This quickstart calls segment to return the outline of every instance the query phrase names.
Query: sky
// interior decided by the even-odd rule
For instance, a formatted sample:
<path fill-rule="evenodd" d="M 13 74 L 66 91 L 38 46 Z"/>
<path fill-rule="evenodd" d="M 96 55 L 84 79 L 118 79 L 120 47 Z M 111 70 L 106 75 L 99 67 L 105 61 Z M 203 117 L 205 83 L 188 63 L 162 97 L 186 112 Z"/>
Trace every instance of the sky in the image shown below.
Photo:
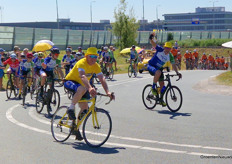
<path fill-rule="evenodd" d="M 110 20 L 110 22 L 114 22 L 114 12 L 118 7 L 120 3 L 120 0 L 37 0 L 0 0 L 0 23 L 27 22 L 55 22 L 57 18 L 56 1 L 57 1 L 58 5 L 58 12 L 59 18 L 70 18 L 71 22 L 90 22 L 91 20 L 90 7 L 92 3 L 92 22 L 98 23 L 102 20 Z M 157 19 L 157 17 L 162 20 L 164 19 L 163 14 L 184 13 L 191 13 L 195 12 L 195 8 L 200 7 L 213 7 L 213 5 L 216 7 L 225 7 L 225 10 L 232 12 L 232 0 L 131 0 L 126 0 L 127 4 L 127 11 L 133 7 L 134 14 L 137 20 L 142 20 L 143 16 L 143 1 L 144 1 L 144 18 L 150 22 Z"/>

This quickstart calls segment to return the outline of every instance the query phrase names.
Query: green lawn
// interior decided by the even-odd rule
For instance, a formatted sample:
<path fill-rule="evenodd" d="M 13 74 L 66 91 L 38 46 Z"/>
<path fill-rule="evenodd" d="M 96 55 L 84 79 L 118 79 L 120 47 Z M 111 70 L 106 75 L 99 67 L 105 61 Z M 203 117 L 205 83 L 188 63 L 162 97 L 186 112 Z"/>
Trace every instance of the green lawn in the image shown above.
<path fill-rule="evenodd" d="M 216 79 L 219 84 L 224 85 L 232 86 L 232 71 L 228 71 L 228 72 L 223 73 L 217 76 Z"/>

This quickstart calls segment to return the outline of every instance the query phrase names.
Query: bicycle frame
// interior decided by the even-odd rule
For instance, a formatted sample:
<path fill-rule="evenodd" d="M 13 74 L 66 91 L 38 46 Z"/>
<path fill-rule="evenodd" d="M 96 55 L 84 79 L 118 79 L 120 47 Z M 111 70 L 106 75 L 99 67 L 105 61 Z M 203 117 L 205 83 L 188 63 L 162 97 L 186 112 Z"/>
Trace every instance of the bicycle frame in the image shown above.
<path fill-rule="evenodd" d="M 74 120 L 72 125 L 70 126 L 68 123 L 69 119 L 69 117 L 65 122 L 65 123 L 62 122 L 64 117 L 67 115 L 67 111 L 64 115 L 60 120 L 59 122 L 60 126 L 61 124 L 66 127 L 69 128 L 71 128 L 71 126 L 74 126 L 73 128 L 75 128 L 72 130 L 78 130 L 82 123 L 89 114 L 90 113 L 92 112 L 92 117 L 93 125 L 94 127 L 98 127 L 99 125 L 97 118 L 96 112 L 95 111 L 95 107 L 96 97 L 91 99 L 85 100 L 81 100 L 78 102 L 85 102 L 90 103 L 88 102 L 92 103 L 91 106 L 90 106 L 88 111 L 85 115 L 81 120 L 76 119 L 76 122 L 75 121 L 75 120 Z"/>

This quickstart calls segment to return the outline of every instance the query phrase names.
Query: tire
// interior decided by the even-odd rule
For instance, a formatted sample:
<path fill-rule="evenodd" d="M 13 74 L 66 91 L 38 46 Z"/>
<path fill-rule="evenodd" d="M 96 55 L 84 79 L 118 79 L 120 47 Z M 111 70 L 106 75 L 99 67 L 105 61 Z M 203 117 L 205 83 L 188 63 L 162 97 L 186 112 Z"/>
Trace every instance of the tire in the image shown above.
<path fill-rule="evenodd" d="M 140 75 L 142 72 L 143 74 L 143 70 L 139 70 Z"/>
<path fill-rule="evenodd" d="M 91 147 L 99 147 L 103 145 L 108 139 L 111 133 L 112 127 L 112 123 L 111 118 L 108 112 L 103 109 L 99 108 L 95 108 L 95 113 L 97 117 L 98 127 L 96 121 L 96 117 L 93 117 L 92 112 L 89 113 L 84 121 L 83 126 L 83 137 L 86 143 Z M 92 124 L 94 123 L 95 125 Z"/>
<path fill-rule="evenodd" d="M 11 81 L 9 80 L 8 80 L 6 88 L 6 95 L 8 99 L 10 99 L 13 91 L 12 87 L 13 85 Z"/>
<path fill-rule="evenodd" d="M 171 87 L 167 89 L 169 90 L 167 90 L 165 98 L 168 109 L 172 112 L 176 112 L 181 108 L 183 99 L 182 96 L 182 94 L 180 90 L 177 86 L 171 86 Z"/>
<path fill-rule="evenodd" d="M 70 136 L 72 131 L 72 126 L 73 122 L 71 119 L 70 121 L 66 112 L 68 108 L 67 106 L 62 106 L 58 108 L 54 114 L 51 120 L 51 132 L 54 139 L 58 142 L 63 142 L 67 140 Z"/>
<path fill-rule="evenodd" d="M 37 113 L 41 113 L 44 107 L 44 101 L 39 99 L 40 90 L 39 89 L 36 95 L 36 100 L 35 101 L 36 109 Z"/>
<path fill-rule="evenodd" d="M 22 102 L 23 107 L 25 105 L 25 101 L 27 93 L 27 82 L 24 81 L 23 87 L 22 98 L 23 104 Z"/>
<path fill-rule="evenodd" d="M 128 76 L 131 78 L 133 71 L 132 65 L 129 65 L 128 70 Z"/>
<path fill-rule="evenodd" d="M 56 90 L 54 90 L 52 94 L 50 103 L 51 109 L 51 111 L 48 107 L 47 110 L 49 116 L 53 116 L 53 115 L 59 107 L 60 105 L 60 95 L 58 91 Z"/>
<path fill-rule="evenodd" d="M 149 84 L 145 86 L 142 93 L 142 99 L 144 104 L 147 109 L 154 109 L 157 103 L 156 97 L 152 94 L 151 89 L 152 89 L 152 85 L 150 84 Z"/>
<path fill-rule="evenodd" d="M 114 72 L 113 68 L 111 68 L 109 78 L 111 80 L 113 80 Z"/>

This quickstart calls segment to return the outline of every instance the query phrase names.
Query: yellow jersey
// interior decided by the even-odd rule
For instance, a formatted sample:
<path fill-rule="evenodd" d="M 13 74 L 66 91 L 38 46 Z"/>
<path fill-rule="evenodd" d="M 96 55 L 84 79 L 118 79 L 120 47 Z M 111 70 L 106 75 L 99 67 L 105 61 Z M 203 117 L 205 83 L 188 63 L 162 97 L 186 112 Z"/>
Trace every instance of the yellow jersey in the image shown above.
<path fill-rule="evenodd" d="M 79 71 L 84 71 L 86 76 L 88 79 L 89 81 L 95 72 L 96 76 L 97 75 L 101 73 L 101 69 L 98 63 L 93 64 L 95 65 L 90 65 L 87 63 L 87 59 L 86 58 L 82 58 L 84 59 L 79 60 L 68 74 L 65 78 L 65 80 L 69 80 L 74 81 L 82 85 L 83 87 L 84 85 L 79 74 Z"/>

